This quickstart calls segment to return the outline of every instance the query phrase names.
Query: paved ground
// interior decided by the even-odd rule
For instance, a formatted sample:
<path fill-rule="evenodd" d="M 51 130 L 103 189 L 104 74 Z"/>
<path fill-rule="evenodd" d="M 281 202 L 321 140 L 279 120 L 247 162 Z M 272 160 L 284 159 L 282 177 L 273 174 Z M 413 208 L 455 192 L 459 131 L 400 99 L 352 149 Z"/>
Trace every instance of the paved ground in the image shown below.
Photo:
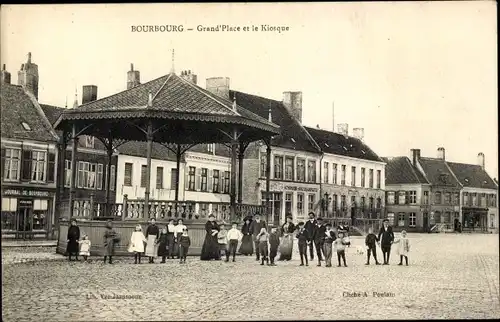
<path fill-rule="evenodd" d="M 373 319 L 500 318 L 499 293 L 499 258 L 498 235 L 475 235 L 433 234 L 429 235 L 412 235 L 412 251 L 409 267 L 396 266 L 398 259 L 394 255 L 390 266 L 364 266 L 365 256 L 355 254 L 356 245 L 362 245 L 362 239 L 355 239 L 347 255 L 349 268 L 299 267 L 297 253 L 292 261 L 284 263 L 279 262 L 278 267 L 259 266 L 251 257 L 238 257 L 236 263 L 202 262 L 192 256 L 184 266 L 177 263 L 133 265 L 131 259 L 122 258 L 113 265 L 103 265 L 100 260 L 89 263 L 69 263 L 51 252 L 52 248 L 14 248 L 2 249 L 2 321 L 82 321 L 111 320 L 192 320 Z M 368 297 L 345 297 L 343 292 L 366 292 Z M 372 292 L 393 293 L 388 297 L 374 297 Z M 123 298 L 105 298 L 116 296 Z"/>

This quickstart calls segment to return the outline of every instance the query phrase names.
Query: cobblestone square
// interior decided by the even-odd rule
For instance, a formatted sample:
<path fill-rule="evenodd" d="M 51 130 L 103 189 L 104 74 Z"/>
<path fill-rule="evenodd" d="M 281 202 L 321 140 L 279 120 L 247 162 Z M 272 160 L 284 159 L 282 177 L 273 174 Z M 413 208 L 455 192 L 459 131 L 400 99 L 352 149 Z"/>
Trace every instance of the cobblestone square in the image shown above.
<path fill-rule="evenodd" d="M 431 319 L 500 318 L 499 293 L 499 260 L 498 235 L 411 234 L 410 266 L 397 266 L 399 259 L 394 248 L 389 266 L 365 266 L 365 255 L 356 254 L 357 246 L 363 246 L 363 239 L 356 237 L 347 252 L 348 267 L 316 267 L 316 262 L 301 268 L 296 245 L 293 261 L 279 262 L 277 267 L 260 266 L 253 257 L 238 256 L 235 263 L 215 262 L 202 262 L 196 257 L 189 257 L 186 265 L 180 265 L 176 260 L 165 263 L 133 265 L 133 258 L 118 258 L 113 265 L 103 265 L 101 259 L 93 258 L 90 263 L 68 262 L 61 256 L 53 253 L 53 248 L 2 248 L 2 321 L 86 321 L 109 320 L 236 320 L 331 319 Z M 366 292 L 366 297 L 346 297 L 343 292 Z M 392 296 L 374 296 L 373 292 L 385 293 Z"/>

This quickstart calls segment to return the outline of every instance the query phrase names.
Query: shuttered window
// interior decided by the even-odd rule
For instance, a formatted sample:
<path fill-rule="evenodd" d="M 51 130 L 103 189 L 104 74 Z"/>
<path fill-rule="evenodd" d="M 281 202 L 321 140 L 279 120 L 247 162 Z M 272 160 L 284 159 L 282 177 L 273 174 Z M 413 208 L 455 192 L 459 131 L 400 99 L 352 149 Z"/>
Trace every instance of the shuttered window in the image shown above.
<path fill-rule="evenodd" d="M 145 165 L 141 165 L 141 187 L 146 187 L 147 183 L 147 166 Z"/>
<path fill-rule="evenodd" d="M 124 176 L 124 185 L 127 186 L 132 186 L 133 165 L 132 163 L 131 163 L 125 163 Z"/>
<path fill-rule="evenodd" d="M 213 170 L 213 189 L 212 189 L 214 193 L 219 193 L 220 191 L 220 185 L 219 170 Z"/>
<path fill-rule="evenodd" d="M 189 167 L 188 180 L 188 190 L 193 191 L 195 191 L 196 172 L 196 167 Z"/>
<path fill-rule="evenodd" d="M 202 168 L 201 171 L 201 191 L 206 192 L 208 191 L 208 169 L 204 168 Z"/>
<path fill-rule="evenodd" d="M 156 170 L 156 189 L 163 189 L 163 167 L 157 167 Z"/>
<path fill-rule="evenodd" d="M 175 190 L 176 188 L 177 173 L 177 169 L 175 168 L 171 168 L 170 188 L 170 190 Z"/>

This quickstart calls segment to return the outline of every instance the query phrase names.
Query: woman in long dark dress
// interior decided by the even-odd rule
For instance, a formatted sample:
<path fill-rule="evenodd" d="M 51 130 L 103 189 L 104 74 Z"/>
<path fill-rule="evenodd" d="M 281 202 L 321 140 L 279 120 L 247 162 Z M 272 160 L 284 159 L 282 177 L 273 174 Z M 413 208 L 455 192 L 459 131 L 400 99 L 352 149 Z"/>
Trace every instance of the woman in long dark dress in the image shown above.
<path fill-rule="evenodd" d="M 220 259 L 218 240 L 217 235 L 220 229 L 218 225 L 215 221 L 215 217 L 213 215 L 209 215 L 209 219 L 205 225 L 206 235 L 202 248 L 200 259 L 203 260 L 210 260 L 214 259 L 216 260 Z"/>
<path fill-rule="evenodd" d="M 241 245 L 239 251 L 239 253 L 246 256 L 251 255 L 253 255 L 253 245 L 252 236 L 253 232 L 251 228 L 251 220 L 247 217 L 242 227 L 241 231 L 243 235 Z"/>
<path fill-rule="evenodd" d="M 287 222 L 283 225 L 281 229 L 282 235 L 283 236 L 281 241 L 280 248 L 280 256 L 279 260 L 285 260 L 287 261 L 292 259 L 293 245 L 293 234 L 296 228 L 292 221 L 292 217 L 291 216 L 287 216 Z"/>
<path fill-rule="evenodd" d="M 78 261 L 79 244 L 78 242 L 80 238 L 80 230 L 75 219 L 73 219 L 69 228 L 68 227 L 67 240 L 67 250 L 69 261 L 71 261 L 72 254 L 73 255 L 75 255 L 75 259 Z"/>
<path fill-rule="evenodd" d="M 115 244 L 119 243 L 120 239 L 118 235 L 114 229 L 111 220 L 109 220 L 106 225 L 106 229 L 104 235 L 104 243 L 103 241 L 104 249 L 104 264 L 109 256 L 109 264 L 112 264 L 112 256 L 114 255 L 115 245 Z"/>
<path fill-rule="evenodd" d="M 161 230 L 160 234 L 158 246 L 158 256 L 162 258 L 161 264 L 166 262 L 166 258 L 168 255 L 168 249 L 167 251 L 168 245 L 168 230 L 166 226 Z"/>

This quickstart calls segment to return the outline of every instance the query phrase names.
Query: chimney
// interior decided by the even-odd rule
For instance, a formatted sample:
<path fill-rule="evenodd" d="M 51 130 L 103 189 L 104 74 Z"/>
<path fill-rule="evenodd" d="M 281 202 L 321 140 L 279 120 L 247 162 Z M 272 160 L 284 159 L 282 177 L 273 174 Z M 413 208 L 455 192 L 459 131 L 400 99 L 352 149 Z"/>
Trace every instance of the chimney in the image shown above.
<path fill-rule="evenodd" d="M 478 164 L 484 171 L 485 167 L 485 157 L 484 153 L 480 152 L 480 154 L 479 152 L 477 157 L 478 163 Z"/>
<path fill-rule="evenodd" d="M 97 86 L 93 85 L 84 85 L 82 91 L 82 104 L 84 104 L 97 100 Z"/>
<path fill-rule="evenodd" d="M 206 89 L 212 93 L 224 98 L 229 99 L 230 99 L 229 95 L 230 85 L 230 78 L 226 77 L 214 77 L 210 78 L 206 78 Z"/>
<path fill-rule="evenodd" d="M 11 84 L 11 74 L 6 70 L 6 66 L 7 65 L 3 64 L 1 72 L 1 83 L 4 84 Z"/>
<path fill-rule="evenodd" d="M 337 131 L 340 135 L 341 134 L 345 136 L 348 136 L 348 124 L 346 123 L 341 123 L 337 125 Z"/>
<path fill-rule="evenodd" d="M 302 92 L 296 91 L 298 92 L 293 92 L 289 91 L 287 92 L 283 92 L 283 102 L 284 106 L 288 109 L 292 116 L 294 116 L 301 124 L 302 122 Z"/>
<path fill-rule="evenodd" d="M 353 128 L 353 137 L 354 137 L 362 141 L 363 141 L 364 137 L 364 128 Z"/>
<path fill-rule="evenodd" d="M 28 53 L 28 58 L 26 63 L 22 64 L 21 69 L 18 73 L 18 85 L 22 86 L 25 90 L 33 94 L 38 101 L 38 87 L 39 81 L 38 66 L 31 62 L 31 53 Z"/>
<path fill-rule="evenodd" d="M 437 158 L 443 160 L 445 160 L 445 148 L 441 147 L 440 146 L 437 150 Z"/>
<path fill-rule="evenodd" d="M 135 70 L 133 64 L 131 63 L 130 67 L 130 71 L 127 72 L 127 89 L 130 89 L 139 85 L 140 85 L 140 72 Z"/>
<path fill-rule="evenodd" d="M 420 158 L 421 149 L 410 149 L 412 158 L 411 161 L 414 166 L 416 166 Z"/>
<path fill-rule="evenodd" d="M 192 71 L 190 70 L 186 71 L 182 71 L 181 74 L 181 78 L 182 78 L 196 85 L 197 83 L 197 75 L 190 72 Z"/>

